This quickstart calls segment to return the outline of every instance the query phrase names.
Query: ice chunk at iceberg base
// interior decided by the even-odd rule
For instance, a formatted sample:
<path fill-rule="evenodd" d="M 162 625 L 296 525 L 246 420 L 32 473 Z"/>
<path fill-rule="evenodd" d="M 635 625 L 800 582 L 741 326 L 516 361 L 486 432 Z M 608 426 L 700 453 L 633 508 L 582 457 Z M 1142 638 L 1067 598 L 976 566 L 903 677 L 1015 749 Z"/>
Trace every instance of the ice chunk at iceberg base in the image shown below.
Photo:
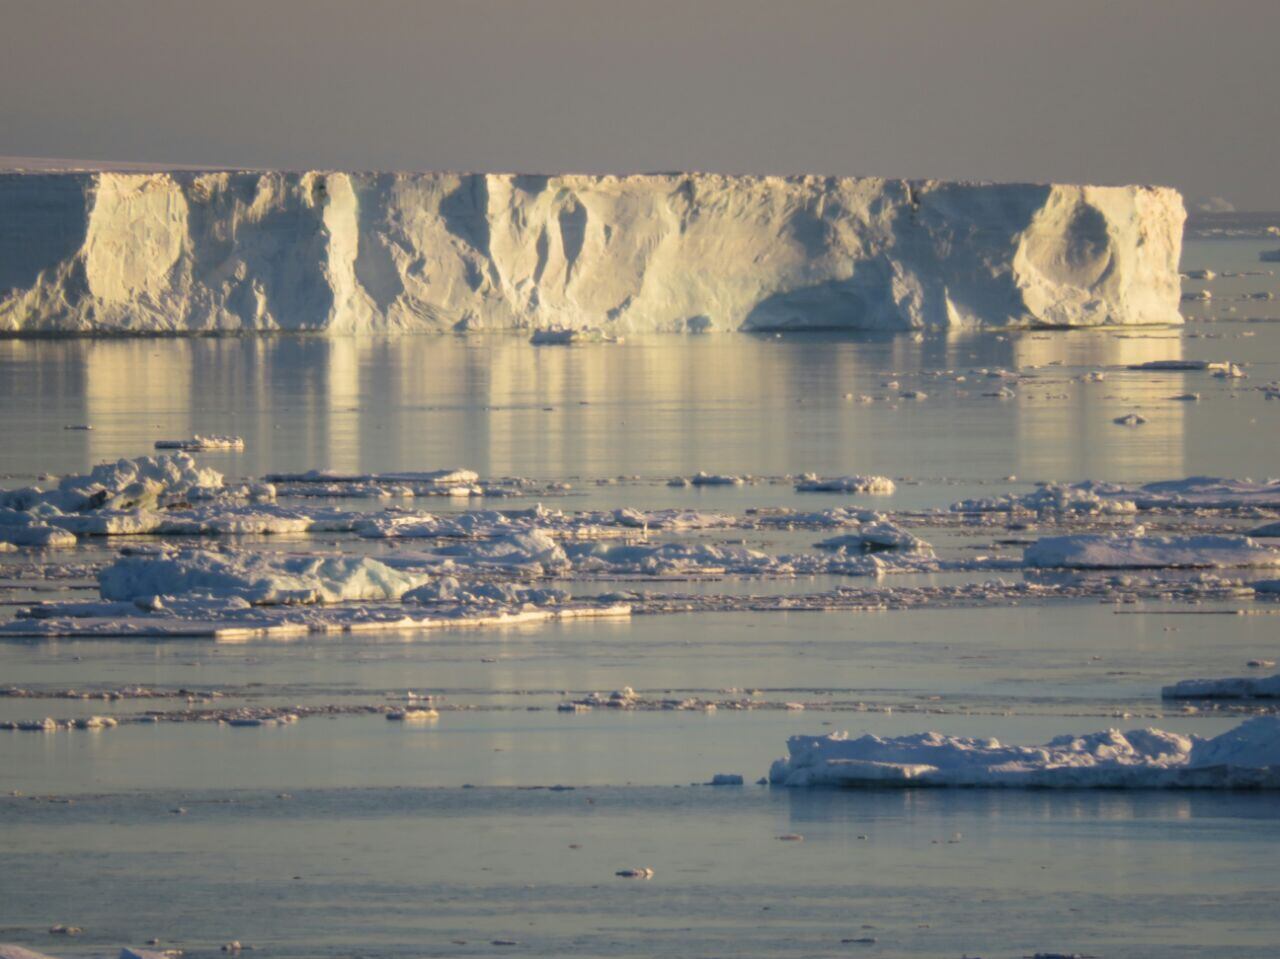
<path fill-rule="evenodd" d="M 148 550 L 123 555 L 98 574 L 101 599 L 135 602 L 151 597 L 201 595 L 216 599 L 238 598 L 254 605 L 329 603 L 356 600 L 397 601 L 408 591 L 425 584 L 430 578 L 424 573 L 397 570 L 369 557 L 291 555 L 212 549 Z"/>
<path fill-rule="evenodd" d="M 1280 698 L 1280 674 L 1267 677 L 1234 677 L 1215 679 L 1187 679 L 1162 688 L 1162 699 L 1271 699 Z"/>
<path fill-rule="evenodd" d="M 1245 536 L 1219 535 L 1147 536 L 1140 525 L 1131 532 L 1108 534 L 1086 534 L 1045 537 L 1027 547 L 1024 554 L 1024 566 L 1035 568 L 1111 569 L 1280 567 L 1280 551 L 1266 547 Z"/>
<path fill-rule="evenodd" d="M 1085 788 L 1280 788 L 1280 716 L 1260 716 L 1210 739 L 1150 729 L 1121 732 L 1115 729 L 1078 736 L 1064 735 L 1038 746 L 1008 746 L 996 740 L 949 736 L 934 732 L 888 738 L 866 735 L 852 740 L 846 733 L 790 737 L 788 758 L 776 760 L 769 773 L 770 783 L 783 786 L 891 786 Z"/>

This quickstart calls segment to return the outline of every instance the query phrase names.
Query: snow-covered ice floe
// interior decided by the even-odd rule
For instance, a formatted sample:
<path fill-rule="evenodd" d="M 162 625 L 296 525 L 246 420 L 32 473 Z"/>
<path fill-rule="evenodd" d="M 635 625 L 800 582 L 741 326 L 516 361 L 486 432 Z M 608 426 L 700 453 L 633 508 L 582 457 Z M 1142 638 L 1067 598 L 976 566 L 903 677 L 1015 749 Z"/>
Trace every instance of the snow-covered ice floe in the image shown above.
<path fill-rule="evenodd" d="M 201 503 L 224 507 L 248 503 L 271 503 L 275 498 L 275 488 L 265 484 L 228 486 L 219 472 L 199 467 L 186 452 L 172 455 L 126 459 L 97 466 L 87 474 L 63 477 L 54 488 L 28 487 L 0 492 L 0 542 L 39 546 L 74 546 L 76 535 L 154 532 L 163 522 L 155 511 Z"/>
<path fill-rule="evenodd" d="M 895 737 L 864 736 L 850 739 L 847 733 L 791 737 L 788 743 L 789 756 L 774 763 L 769 774 L 770 783 L 781 786 L 1115 788 L 1280 788 L 1280 716 L 1257 716 L 1211 739 L 1150 729 L 1059 736 L 1039 746 L 1010 746 L 993 739 L 948 736 L 935 732 Z"/>
<path fill-rule="evenodd" d="M 1280 567 L 1280 551 L 1263 546 L 1246 536 L 1216 535 L 1147 536 L 1141 526 L 1129 532 L 1106 534 L 1085 534 L 1045 537 L 1028 546 L 1024 554 L 1025 566 L 1037 568 L 1105 569 L 1209 568 Z"/>
<path fill-rule="evenodd" d="M 1141 510 L 1166 510 L 1280 508 L 1280 479 L 1254 480 L 1198 476 L 1184 479 L 1136 485 L 1089 481 L 1073 484 L 1050 484 L 1025 494 L 1006 494 L 995 497 L 963 500 L 950 507 L 953 512 L 1040 512 L 1129 513 Z"/>
<path fill-rule="evenodd" d="M 323 603 L 357 600 L 399 600 L 405 593 L 428 582 L 427 574 L 396 570 L 367 556 L 283 555 L 234 550 L 186 549 L 131 552 L 121 556 L 98 575 L 102 599 L 131 602 L 156 597 L 198 594 L 222 599 L 235 598 L 257 605 Z"/>
<path fill-rule="evenodd" d="M 894 482 L 886 477 L 870 475 L 856 475 L 824 478 L 813 474 L 804 474 L 796 482 L 794 487 L 797 492 L 836 492 L 887 495 L 894 493 L 896 489 Z"/>
<path fill-rule="evenodd" d="M 1082 326 L 1180 323 L 1178 266 L 1185 212 L 1179 193 L 1163 187 L 972 183 L 818 176 L 734 176 L 700 173 L 528 176 L 511 174 L 169 171 L 0 174 L 0 203 L 7 231 L 39 240 L 17 246 L 0 267 L 0 332 L 225 332 L 315 330 L 337 333 L 496 329 L 682 331 L 832 327 L 902 330 L 925 327 Z"/>
<path fill-rule="evenodd" d="M 1280 698 L 1280 674 L 1264 677 L 1233 677 L 1214 679 L 1189 679 L 1161 688 L 1162 699 L 1271 699 Z"/>
<path fill-rule="evenodd" d="M 154 445 L 156 450 L 180 450 L 190 452 L 228 450 L 242 450 L 246 447 L 243 437 L 226 435 L 204 435 L 196 434 L 190 438 L 174 440 L 157 440 Z"/>

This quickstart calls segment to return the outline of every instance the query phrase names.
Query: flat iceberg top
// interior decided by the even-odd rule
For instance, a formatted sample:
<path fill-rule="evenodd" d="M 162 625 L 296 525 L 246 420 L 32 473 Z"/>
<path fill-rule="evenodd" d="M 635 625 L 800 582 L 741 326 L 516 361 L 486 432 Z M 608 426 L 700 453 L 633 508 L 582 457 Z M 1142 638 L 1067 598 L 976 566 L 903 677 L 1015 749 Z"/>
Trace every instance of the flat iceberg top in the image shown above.
<path fill-rule="evenodd" d="M 569 341 L 586 329 L 607 340 L 622 332 L 803 328 L 911 329 L 926 327 L 1077 326 L 1180 323 L 1178 262 L 1185 214 L 1179 193 L 1163 187 L 969 183 L 819 176 L 739 176 L 681 173 L 630 176 L 230 171 L 0 173 L 0 242 L 14 254 L 0 264 L 0 332 L 145 333 L 304 330 L 334 333 L 530 329 Z"/>
<path fill-rule="evenodd" d="M 1123 732 L 1114 729 L 1078 736 L 1064 735 L 1038 746 L 1010 746 L 993 739 L 948 736 L 934 732 L 897 737 L 862 736 L 853 740 L 843 733 L 790 737 L 788 757 L 772 764 L 770 783 L 787 786 L 969 786 L 1090 788 L 1280 788 L 1280 716 L 1258 716 L 1212 739 L 1148 729 Z"/>

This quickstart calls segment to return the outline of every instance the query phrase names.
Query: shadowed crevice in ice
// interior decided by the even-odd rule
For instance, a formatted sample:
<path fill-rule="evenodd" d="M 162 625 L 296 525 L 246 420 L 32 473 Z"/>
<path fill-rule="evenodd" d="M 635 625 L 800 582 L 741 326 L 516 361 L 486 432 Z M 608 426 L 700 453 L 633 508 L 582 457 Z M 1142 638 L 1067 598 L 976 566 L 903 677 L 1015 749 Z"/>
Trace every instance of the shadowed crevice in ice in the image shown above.
<path fill-rule="evenodd" d="M 772 784 L 787 786 L 927 786 L 1073 788 L 1280 788 L 1280 717 L 1262 715 L 1210 739 L 1149 729 L 1060 736 L 1041 746 L 1006 746 L 997 740 L 950 736 L 934 732 L 898 737 L 863 736 L 852 740 L 842 733 L 819 736 L 791 736 L 788 757 L 773 763 L 769 777 Z"/>

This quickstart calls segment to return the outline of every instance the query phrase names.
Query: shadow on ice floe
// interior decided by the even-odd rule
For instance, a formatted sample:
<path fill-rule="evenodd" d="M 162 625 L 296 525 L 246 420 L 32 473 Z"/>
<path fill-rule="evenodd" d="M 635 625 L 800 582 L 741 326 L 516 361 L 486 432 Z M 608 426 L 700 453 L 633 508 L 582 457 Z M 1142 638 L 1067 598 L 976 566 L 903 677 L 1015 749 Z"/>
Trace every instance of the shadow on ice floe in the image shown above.
<path fill-rule="evenodd" d="M 1280 789 L 1280 717 L 1259 715 L 1211 739 L 1150 729 L 1121 732 L 1115 729 L 1078 736 L 1067 734 L 1037 746 L 1010 746 L 993 739 L 948 736 L 933 732 L 896 737 L 865 736 L 850 739 L 846 733 L 789 738 L 789 756 L 775 761 L 768 776 L 771 784 L 792 787 L 829 786 L 858 787 L 959 787 L 1111 789 Z"/>

